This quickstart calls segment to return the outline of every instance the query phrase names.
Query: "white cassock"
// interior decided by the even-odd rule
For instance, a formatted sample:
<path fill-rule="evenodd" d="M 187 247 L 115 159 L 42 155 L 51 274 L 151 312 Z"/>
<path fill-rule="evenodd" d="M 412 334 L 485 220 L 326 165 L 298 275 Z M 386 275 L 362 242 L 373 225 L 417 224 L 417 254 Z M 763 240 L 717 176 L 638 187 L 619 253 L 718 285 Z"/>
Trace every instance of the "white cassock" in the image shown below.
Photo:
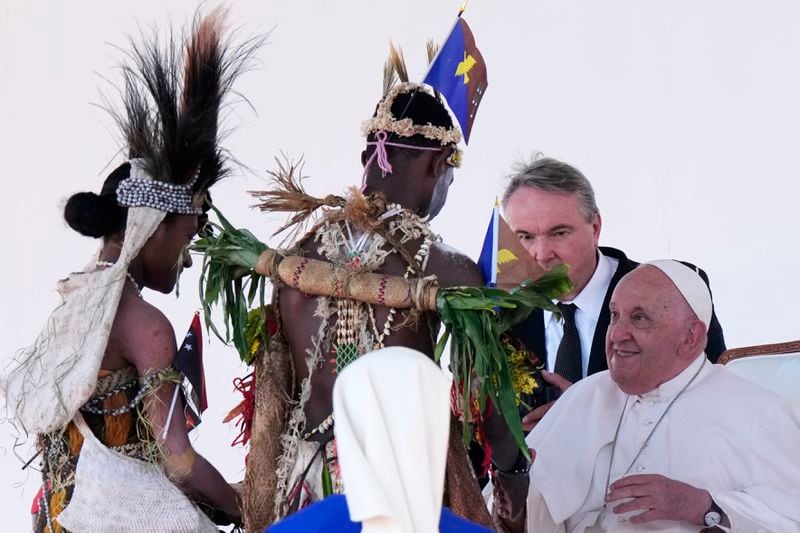
<path fill-rule="evenodd" d="M 571 387 L 529 435 L 527 441 L 537 454 L 531 470 L 531 483 L 527 508 L 529 533 L 614 531 L 698 531 L 702 527 L 683 522 L 657 521 L 635 526 L 626 520 L 641 511 L 616 516 L 611 509 L 622 502 L 611 503 L 605 511 L 603 506 L 615 432 L 621 416 L 622 420 L 610 477 L 612 483 L 627 474 L 658 474 L 708 490 L 727 515 L 733 532 L 800 532 L 800 419 L 784 399 L 731 373 L 723 366 L 710 364 L 703 353 L 680 374 L 648 394 L 628 398 L 615 384 L 607 371 L 590 376 Z M 672 405 L 638 459 L 634 460 L 646 438 L 670 403 L 696 373 L 703 364 L 695 380 Z"/>

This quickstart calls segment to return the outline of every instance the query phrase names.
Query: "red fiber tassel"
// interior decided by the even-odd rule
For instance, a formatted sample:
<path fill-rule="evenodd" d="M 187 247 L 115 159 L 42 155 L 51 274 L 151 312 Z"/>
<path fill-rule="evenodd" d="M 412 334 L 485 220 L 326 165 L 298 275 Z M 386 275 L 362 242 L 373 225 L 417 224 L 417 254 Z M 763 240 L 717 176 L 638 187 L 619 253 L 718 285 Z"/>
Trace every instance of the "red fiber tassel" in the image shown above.
<path fill-rule="evenodd" d="M 254 407 L 256 379 L 253 372 L 242 378 L 235 378 L 233 381 L 234 389 L 239 391 L 243 396 L 243 400 L 233 409 L 228 414 L 223 421 L 225 423 L 229 422 L 238 416 L 240 417 L 236 424 L 240 431 L 236 438 L 232 442 L 231 446 L 242 445 L 246 445 L 250 439 L 252 434 L 252 426 L 254 414 Z"/>
<path fill-rule="evenodd" d="M 456 383 L 455 378 L 451 384 L 450 398 L 451 404 L 451 410 L 454 415 L 461 421 L 463 414 L 460 409 L 458 394 L 456 388 Z"/>

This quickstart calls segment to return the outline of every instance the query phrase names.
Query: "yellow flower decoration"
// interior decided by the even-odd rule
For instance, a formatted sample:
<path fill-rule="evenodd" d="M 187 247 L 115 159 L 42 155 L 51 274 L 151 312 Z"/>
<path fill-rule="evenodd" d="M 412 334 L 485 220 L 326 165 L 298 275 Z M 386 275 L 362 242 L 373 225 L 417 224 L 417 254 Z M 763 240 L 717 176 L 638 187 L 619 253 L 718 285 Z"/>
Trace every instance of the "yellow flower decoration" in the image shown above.
<path fill-rule="evenodd" d="M 508 359 L 513 387 L 515 392 L 515 401 L 517 405 L 521 405 L 521 393 L 531 394 L 539 385 L 532 375 L 527 352 L 523 350 L 516 350 L 508 346 Z"/>
<path fill-rule="evenodd" d="M 247 364 L 251 364 L 254 360 L 262 346 L 266 336 L 268 339 L 268 327 L 265 316 L 271 312 L 270 307 L 267 305 L 264 309 L 256 308 L 249 311 L 244 332 L 244 337 L 247 348 L 247 356 L 244 360 Z"/>

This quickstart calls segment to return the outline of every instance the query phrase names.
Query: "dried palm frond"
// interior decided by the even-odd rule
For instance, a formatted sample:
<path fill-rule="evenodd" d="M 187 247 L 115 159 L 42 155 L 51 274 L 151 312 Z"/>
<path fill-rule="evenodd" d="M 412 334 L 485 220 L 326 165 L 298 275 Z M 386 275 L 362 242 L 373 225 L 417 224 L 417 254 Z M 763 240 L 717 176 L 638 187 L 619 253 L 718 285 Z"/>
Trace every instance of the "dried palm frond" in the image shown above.
<path fill-rule="evenodd" d="M 335 207 L 343 206 L 346 202 L 344 198 L 334 195 L 329 195 L 324 198 L 319 198 L 309 195 L 305 190 L 302 183 L 306 176 L 302 175 L 303 160 L 291 161 L 287 158 L 282 159 L 276 158 L 278 169 L 268 171 L 273 188 L 263 191 L 248 191 L 252 196 L 261 201 L 254 206 L 262 211 L 295 213 L 287 222 L 272 234 L 276 235 L 295 225 L 302 226 L 317 209 L 324 206 Z"/>

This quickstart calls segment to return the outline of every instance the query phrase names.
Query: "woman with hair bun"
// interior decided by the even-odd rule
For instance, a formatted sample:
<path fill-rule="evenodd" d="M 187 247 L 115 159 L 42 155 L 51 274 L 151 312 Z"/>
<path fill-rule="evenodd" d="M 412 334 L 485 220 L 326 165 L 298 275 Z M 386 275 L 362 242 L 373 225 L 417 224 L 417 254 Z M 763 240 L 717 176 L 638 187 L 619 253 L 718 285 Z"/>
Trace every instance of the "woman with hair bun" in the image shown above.
<path fill-rule="evenodd" d="M 16 357 L 14 365 L 1 377 L 0 388 L 5 396 L 9 418 L 23 434 L 36 434 L 43 475 L 42 489 L 34 504 L 34 531 L 218 531 L 214 524 L 240 523 L 240 497 L 215 468 L 192 449 L 187 433 L 182 396 L 176 390 L 182 377 L 172 366 L 176 353 L 176 334 L 164 314 L 141 297 L 142 286 L 167 294 L 173 290 L 181 270 L 192 265 L 186 248 L 198 231 L 209 187 L 226 173 L 222 152 L 217 145 L 219 108 L 235 77 L 246 69 L 260 40 L 232 48 L 222 36 L 222 12 L 216 11 L 195 22 L 185 42 L 170 42 L 162 48 L 156 36 L 142 44 L 132 42 L 124 69 L 124 112 L 112 112 L 127 142 L 129 160 L 110 173 L 99 193 L 83 192 L 70 197 L 63 212 L 66 222 L 80 234 L 102 239 L 101 249 L 87 269 L 58 282 L 62 304 L 53 312 L 35 344 Z"/>

